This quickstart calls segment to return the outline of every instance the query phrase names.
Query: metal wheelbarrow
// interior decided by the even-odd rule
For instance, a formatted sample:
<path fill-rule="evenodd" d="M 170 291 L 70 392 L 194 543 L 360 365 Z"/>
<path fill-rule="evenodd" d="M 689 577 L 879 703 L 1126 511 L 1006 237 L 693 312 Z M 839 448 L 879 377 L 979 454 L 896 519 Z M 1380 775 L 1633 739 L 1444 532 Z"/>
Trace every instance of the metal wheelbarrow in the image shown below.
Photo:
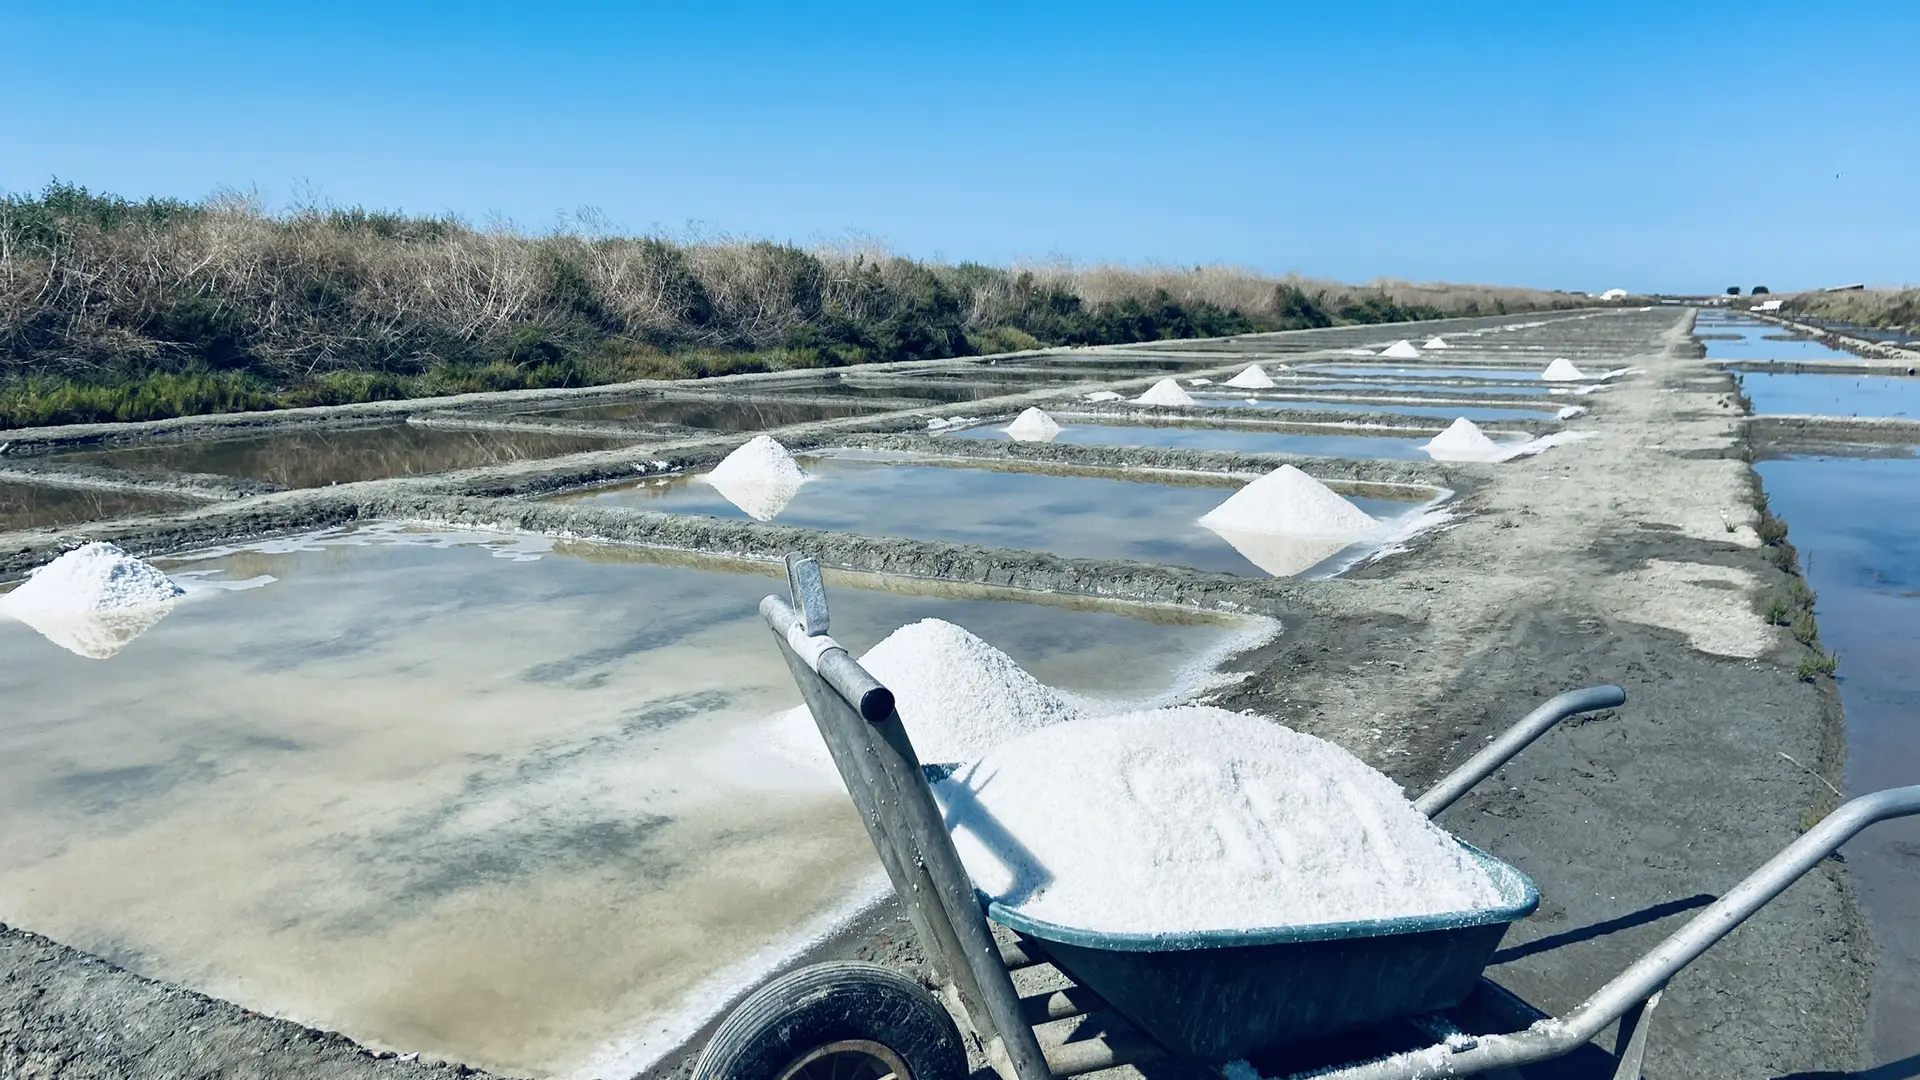
<path fill-rule="evenodd" d="M 1616 1078 L 1639 1078 L 1652 1008 L 1672 976 L 1870 823 L 1920 813 L 1920 786 L 1893 789 L 1850 800 L 1563 1017 L 1544 1019 L 1519 1032 L 1475 1035 L 1460 1030 L 1446 1014 L 1476 993 L 1504 994 L 1481 976 L 1508 925 L 1537 908 L 1539 892 L 1521 871 L 1464 844 L 1500 887 L 1504 902 L 1492 909 L 1431 917 L 1174 935 L 1110 935 L 1040 922 L 990 902 L 968 878 L 890 693 L 828 635 L 828 610 L 817 562 L 793 554 L 787 558 L 792 603 L 768 595 L 761 607 L 934 970 L 938 996 L 891 968 L 849 961 L 810 965 L 771 981 L 749 996 L 720 1024 L 696 1063 L 693 1080 L 962 1080 L 968 1073 L 963 1023 L 1002 1080 L 1048 1080 L 1169 1058 L 1213 1068 L 1392 1021 L 1407 1020 L 1427 1038 L 1412 1048 L 1315 1069 L 1312 1075 L 1347 1080 L 1397 1080 L 1503 1071 L 1573 1053 L 1618 1019 Z M 1414 802 L 1429 817 L 1440 812 L 1565 717 L 1624 704 L 1624 690 L 1605 685 L 1562 693 L 1534 710 Z M 1021 997 L 1013 973 L 1046 964 L 1075 985 Z"/>

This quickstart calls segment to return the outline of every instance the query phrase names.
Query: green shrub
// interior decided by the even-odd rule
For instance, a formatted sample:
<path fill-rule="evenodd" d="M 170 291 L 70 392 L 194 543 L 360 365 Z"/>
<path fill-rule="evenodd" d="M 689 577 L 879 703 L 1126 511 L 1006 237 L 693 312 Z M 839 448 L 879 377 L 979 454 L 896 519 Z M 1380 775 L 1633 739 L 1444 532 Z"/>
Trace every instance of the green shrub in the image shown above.
<path fill-rule="evenodd" d="M 1776 625 L 1787 625 L 1791 618 L 1791 610 L 1787 601 L 1779 596 L 1768 596 L 1764 602 L 1762 608 L 1762 615 L 1769 624 Z"/>
<path fill-rule="evenodd" d="M 1816 648 L 1800 661 L 1796 669 L 1797 677 L 1802 681 L 1811 682 L 1821 675 L 1832 676 L 1837 672 L 1838 660 L 1836 655 L 1823 649 Z"/>
<path fill-rule="evenodd" d="M 1791 632 L 1795 639 L 1804 645 L 1812 645 L 1818 638 L 1818 628 L 1814 615 L 1810 612 L 1801 612 L 1791 623 Z"/>

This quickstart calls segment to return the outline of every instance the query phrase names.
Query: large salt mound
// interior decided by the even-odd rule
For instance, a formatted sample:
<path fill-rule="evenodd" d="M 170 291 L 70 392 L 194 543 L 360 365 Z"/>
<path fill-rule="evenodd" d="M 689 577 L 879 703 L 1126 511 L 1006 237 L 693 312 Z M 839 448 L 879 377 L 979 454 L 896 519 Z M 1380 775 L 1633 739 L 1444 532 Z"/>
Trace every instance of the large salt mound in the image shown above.
<path fill-rule="evenodd" d="M 1160 406 L 1192 406 L 1195 400 L 1172 378 L 1164 378 L 1155 383 L 1148 391 L 1133 400 L 1137 403 Z"/>
<path fill-rule="evenodd" d="M 1276 384 L 1259 364 L 1251 364 L 1226 382 L 1226 386 L 1243 389 L 1262 389 L 1274 387 Z"/>
<path fill-rule="evenodd" d="M 1051 724 L 1080 717 L 1082 708 L 1070 698 L 1039 681 L 1001 651 L 956 624 L 929 618 L 899 628 L 860 658 L 861 666 L 895 694 L 896 709 L 923 762 L 956 762 L 970 760 L 1008 740 Z M 831 771 L 833 766 L 805 705 L 783 716 L 784 740 L 797 757 Z"/>
<path fill-rule="evenodd" d="M 780 442 L 767 435 L 758 435 L 732 452 L 715 468 L 698 479 L 714 487 L 720 494 L 755 520 L 772 521 L 792 500 L 809 477 Z"/>
<path fill-rule="evenodd" d="M 1427 350 L 1446 349 L 1451 347 L 1442 337 L 1436 336 L 1427 340 L 1422 347 Z"/>
<path fill-rule="evenodd" d="M 1047 442 L 1055 438 L 1064 430 L 1049 414 L 1037 407 L 1030 407 L 1022 412 L 1005 431 L 1015 441 Z"/>
<path fill-rule="evenodd" d="M 1589 378 L 1566 358 L 1555 358 L 1542 372 L 1540 378 L 1547 381 L 1580 381 Z"/>
<path fill-rule="evenodd" d="M 1376 529 L 1378 523 L 1355 505 L 1292 465 L 1284 465 L 1252 482 L 1198 520 L 1200 524 L 1216 531 L 1349 540 L 1359 539 Z"/>
<path fill-rule="evenodd" d="M 959 853 L 976 885 L 1007 907 L 1031 918 L 1081 929 L 1114 933 L 1175 934 L 1419 916 L 1495 907 L 1503 894 L 1469 853 L 1411 806 L 1395 783 L 1335 745 L 1262 719 L 1204 707 L 1184 707 L 1052 725 L 1001 745 L 934 787 Z"/>
<path fill-rule="evenodd" d="M 102 659 L 112 656 L 167 615 L 183 590 L 160 570 L 109 543 L 95 542 L 69 552 L 36 570 L 25 582 L 0 599 L 0 613 L 20 620 L 57 645 L 85 658 Z"/>
<path fill-rule="evenodd" d="M 1398 359 L 1418 359 L 1421 354 L 1408 340 L 1402 339 L 1387 347 L 1378 354 L 1383 357 Z"/>
<path fill-rule="evenodd" d="M 34 571 L 24 583 L 0 600 L 0 607 L 17 617 L 23 612 L 63 615 L 83 615 L 124 611 L 168 604 L 183 593 L 182 589 L 158 569 L 107 542 L 93 542 L 66 553 Z"/>
<path fill-rule="evenodd" d="M 1475 424 L 1466 417 L 1456 419 L 1446 430 L 1423 445 L 1423 449 L 1437 461 L 1473 461 L 1488 462 L 1501 460 L 1510 453 L 1511 448 L 1505 447 L 1490 438 Z"/>

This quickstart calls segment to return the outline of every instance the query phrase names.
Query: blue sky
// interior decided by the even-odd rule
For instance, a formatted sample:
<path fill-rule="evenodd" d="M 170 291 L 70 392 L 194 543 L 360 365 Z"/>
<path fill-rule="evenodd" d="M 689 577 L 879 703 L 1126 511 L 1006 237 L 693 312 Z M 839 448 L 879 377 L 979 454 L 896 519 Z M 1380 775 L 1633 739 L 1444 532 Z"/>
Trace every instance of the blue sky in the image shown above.
<path fill-rule="evenodd" d="M 1920 282 L 1920 4 L 1162 4 L 418 4 L 58 3 L 12 0 L 1 6 L 0 189 L 33 191 L 53 177 L 121 194 L 199 197 L 221 187 L 252 188 L 277 207 L 301 198 L 509 221 L 536 230 L 589 206 L 623 230 L 762 236 L 807 243 L 864 235 L 910 255 L 1003 262 L 1019 259 L 1231 264 L 1357 280 L 1383 275 L 1597 290 Z"/>

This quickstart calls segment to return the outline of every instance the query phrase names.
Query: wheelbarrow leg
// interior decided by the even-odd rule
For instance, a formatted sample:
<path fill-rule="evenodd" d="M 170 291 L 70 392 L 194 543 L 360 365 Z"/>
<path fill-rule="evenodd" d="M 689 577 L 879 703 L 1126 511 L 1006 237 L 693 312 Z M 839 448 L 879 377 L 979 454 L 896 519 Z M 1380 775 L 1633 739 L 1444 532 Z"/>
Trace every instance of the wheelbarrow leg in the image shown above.
<path fill-rule="evenodd" d="M 1614 1080 L 1641 1080 L 1649 1026 L 1654 1011 L 1660 1001 L 1661 991 L 1657 990 L 1645 1000 L 1629 1008 L 1621 1017 L 1615 1044 L 1617 1063 Z"/>

